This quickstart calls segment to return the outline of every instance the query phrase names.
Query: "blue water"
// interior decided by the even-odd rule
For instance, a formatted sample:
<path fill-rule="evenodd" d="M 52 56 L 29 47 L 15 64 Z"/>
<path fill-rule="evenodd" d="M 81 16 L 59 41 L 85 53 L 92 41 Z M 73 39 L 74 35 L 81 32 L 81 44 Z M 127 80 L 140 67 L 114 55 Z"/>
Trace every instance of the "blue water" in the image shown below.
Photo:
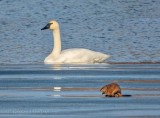
<path fill-rule="evenodd" d="M 97 51 L 100 51 L 104 53 L 109 54 L 112 56 L 108 61 L 113 62 L 145 62 L 143 61 L 155 62 L 160 61 L 160 11 L 160 0 L 91 0 L 36 0 L 0 0 L 0 64 L 29 64 L 42 63 L 44 59 L 51 51 L 53 47 L 53 43 L 52 34 L 50 31 L 41 31 L 40 29 L 45 26 L 47 22 L 53 19 L 57 20 L 60 24 L 61 29 L 62 47 L 63 49 L 72 48 L 86 48 Z"/>
<path fill-rule="evenodd" d="M 7 118 L 9 117 L 14 118 L 36 118 L 34 117 L 41 118 L 51 118 L 76 117 L 80 118 L 85 117 L 91 118 L 92 117 L 96 118 L 99 117 L 125 117 L 129 118 L 138 117 L 142 118 L 145 117 L 160 117 L 160 64 L 114 64 L 110 65 L 106 64 L 88 65 L 46 65 L 40 64 L 32 65 L 17 65 L 1 65 L 0 68 L 0 117 Z M 131 95 L 130 97 L 112 98 L 107 97 L 103 96 L 99 90 L 101 87 L 112 82 L 117 82 L 120 86 L 122 90 L 123 95 Z"/>

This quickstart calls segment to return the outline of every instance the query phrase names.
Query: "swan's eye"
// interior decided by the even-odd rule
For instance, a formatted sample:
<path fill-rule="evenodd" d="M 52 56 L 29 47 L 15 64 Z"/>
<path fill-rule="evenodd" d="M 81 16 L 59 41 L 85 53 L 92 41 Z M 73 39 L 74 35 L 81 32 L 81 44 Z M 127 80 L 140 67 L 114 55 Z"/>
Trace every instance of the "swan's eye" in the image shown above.
<path fill-rule="evenodd" d="M 42 30 L 49 29 L 51 25 L 52 24 L 54 23 L 48 23 L 45 27 L 40 30 Z"/>
<path fill-rule="evenodd" d="M 48 23 L 50 25 L 54 23 Z"/>
<path fill-rule="evenodd" d="M 48 28 L 54 23 L 49 23 L 47 24 Z"/>

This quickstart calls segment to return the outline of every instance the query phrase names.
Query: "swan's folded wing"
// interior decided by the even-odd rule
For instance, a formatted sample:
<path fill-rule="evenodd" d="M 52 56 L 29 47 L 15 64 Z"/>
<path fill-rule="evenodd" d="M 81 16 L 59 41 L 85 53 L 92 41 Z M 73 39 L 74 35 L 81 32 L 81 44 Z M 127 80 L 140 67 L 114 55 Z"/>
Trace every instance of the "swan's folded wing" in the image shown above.
<path fill-rule="evenodd" d="M 60 55 L 57 59 L 58 62 L 58 60 L 64 63 L 95 63 L 104 62 L 108 57 L 109 59 L 110 55 L 102 54 L 104 53 L 96 52 L 91 50 L 78 48 L 74 48 L 76 49 L 69 49 L 62 51 Z"/>

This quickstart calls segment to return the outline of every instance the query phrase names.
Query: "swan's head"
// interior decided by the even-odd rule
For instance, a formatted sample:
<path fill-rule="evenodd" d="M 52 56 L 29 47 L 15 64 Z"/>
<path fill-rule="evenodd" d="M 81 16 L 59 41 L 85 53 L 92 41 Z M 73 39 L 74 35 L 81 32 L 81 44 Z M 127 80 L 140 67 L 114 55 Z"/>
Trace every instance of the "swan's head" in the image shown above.
<path fill-rule="evenodd" d="M 40 30 L 44 30 L 47 29 L 54 30 L 59 28 L 59 25 L 57 21 L 53 20 L 51 20 L 45 27 Z"/>

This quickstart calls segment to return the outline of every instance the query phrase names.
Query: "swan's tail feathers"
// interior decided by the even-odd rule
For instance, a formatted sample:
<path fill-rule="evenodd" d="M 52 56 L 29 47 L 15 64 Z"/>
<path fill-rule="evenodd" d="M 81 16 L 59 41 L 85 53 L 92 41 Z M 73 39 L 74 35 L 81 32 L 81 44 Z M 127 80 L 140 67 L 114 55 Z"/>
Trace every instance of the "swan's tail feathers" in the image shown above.
<path fill-rule="evenodd" d="M 107 59 L 111 56 L 109 55 L 105 55 L 107 54 L 100 53 L 99 56 L 94 59 L 94 63 L 102 63 L 106 61 L 106 59 Z"/>
<path fill-rule="evenodd" d="M 111 55 L 105 55 L 106 60 L 107 59 L 111 57 Z"/>
<path fill-rule="evenodd" d="M 103 62 L 112 56 L 105 54 L 104 55 Z"/>

